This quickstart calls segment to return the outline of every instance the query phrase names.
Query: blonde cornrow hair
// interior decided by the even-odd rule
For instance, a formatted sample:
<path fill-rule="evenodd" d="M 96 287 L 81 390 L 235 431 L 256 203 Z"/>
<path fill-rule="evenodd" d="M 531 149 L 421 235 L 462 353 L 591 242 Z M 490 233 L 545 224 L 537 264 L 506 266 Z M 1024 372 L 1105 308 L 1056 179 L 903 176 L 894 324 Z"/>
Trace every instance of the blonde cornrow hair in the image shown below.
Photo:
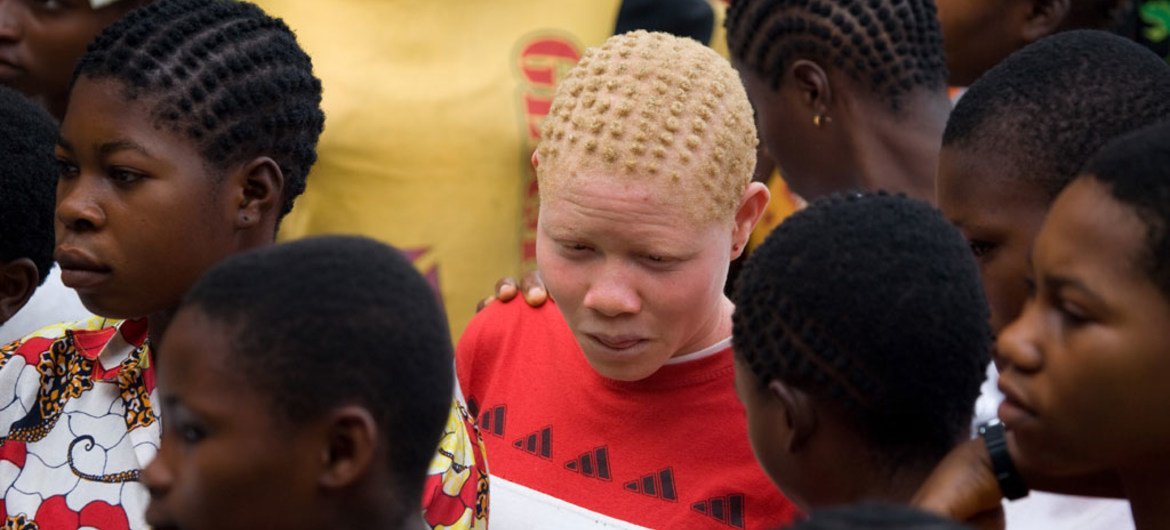
<path fill-rule="evenodd" d="M 602 46 L 590 49 L 559 85 L 548 117 L 543 124 L 537 173 L 542 200 L 572 180 L 597 171 L 616 177 L 645 181 L 658 178 L 670 195 L 689 208 L 698 220 L 728 219 L 734 213 L 754 169 L 757 142 L 752 110 L 738 75 L 726 60 L 696 41 L 666 34 L 637 31 L 609 38 Z"/>

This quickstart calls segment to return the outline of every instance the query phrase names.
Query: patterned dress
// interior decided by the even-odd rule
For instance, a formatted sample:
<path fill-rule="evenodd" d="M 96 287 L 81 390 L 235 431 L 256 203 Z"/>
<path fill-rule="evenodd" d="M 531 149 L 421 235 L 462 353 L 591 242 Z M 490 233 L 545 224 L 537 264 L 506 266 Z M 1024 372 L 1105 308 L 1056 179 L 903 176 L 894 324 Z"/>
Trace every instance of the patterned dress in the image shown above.
<path fill-rule="evenodd" d="M 154 371 L 145 320 L 120 321 L 96 317 L 75 323 L 52 325 L 0 349 L 0 521 L 3 529 L 70 530 L 85 527 L 107 530 L 148 528 L 143 518 L 150 494 L 138 479 L 141 471 L 157 453 L 161 431 Z M 487 528 L 487 469 L 483 459 L 482 439 L 457 398 L 444 437 L 431 467 L 424 499 L 424 516 L 434 528 L 467 529 Z"/>

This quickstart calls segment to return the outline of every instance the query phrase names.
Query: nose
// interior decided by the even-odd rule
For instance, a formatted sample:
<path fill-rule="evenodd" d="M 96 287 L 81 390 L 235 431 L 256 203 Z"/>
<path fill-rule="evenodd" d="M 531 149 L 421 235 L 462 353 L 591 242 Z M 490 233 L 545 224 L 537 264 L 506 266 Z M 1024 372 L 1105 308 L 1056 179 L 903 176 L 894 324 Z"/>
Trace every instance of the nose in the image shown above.
<path fill-rule="evenodd" d="M 1027 302 L 1022 313 L 999 334 L 996 345 L 998 356 L 997 361 L 1001 362 L 1002 366 L 997 365 L 1002 371 L 1011 368 L 1023 372 L 1035 372 L 1042 368 L 1044 359 L 1042 342 L 1044 321 L 1036 299 L 1034 298 Z"/>
<path fill-rule="evenodd" d="M 161 449 L 150 463 L 141 473 L 141 480 L 151 494 L 152 499 L 158 499 L 166 496 L 170 489 L 173 482 L 173 474 L 166 463 L 166 444 L 163 444 Z"/>
<path fill-rule="evenodd" d="M 0 41 L 6 40 L 11 41 L 19 40 L 22 35 L 23 20 L 27 13 L 19 0 L 0 0 Z"/>
<path fill-rule="evenodd" d="M 59 226 L 63 226 L 65 231 L 76 232 L 92 231 L 104 226 L 106 218 L 97 198 L 97 191 L 83 175 L 69 178 L 62 178 L 58 181 L 56 215 Z"/>
<path fill-rule="evenodd" d="M 615 317 L 625 314 L 635 314 L 639 312 L 641 307 L 641 299 L 631 274 L 619 265 L 609 265 L 603 269 L 601 274 L 593 278 L 584 297 L 583 305 L 589 309 L 608 317 Z"/>

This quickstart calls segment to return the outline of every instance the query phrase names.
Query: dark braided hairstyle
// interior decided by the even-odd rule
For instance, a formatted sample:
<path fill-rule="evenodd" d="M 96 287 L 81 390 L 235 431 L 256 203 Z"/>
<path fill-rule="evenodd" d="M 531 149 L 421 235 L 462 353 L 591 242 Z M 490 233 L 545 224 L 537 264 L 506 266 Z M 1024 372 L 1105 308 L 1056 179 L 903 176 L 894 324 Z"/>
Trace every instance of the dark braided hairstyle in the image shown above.
<path fill-rule="evenodd" d="M 1147 228 L 1146 243 L 1138 262 L 1166 298 L 1170 300 L 1170 122 L 1163 122 L 1115 139 L 1102 148 L 1086 166 L 1082 173 L 1091 176 L 1106 186 L 1114 199 L 1135 210 Z"/>
<path fill-rule="evenodd" d="M 258 156 L 271 156 L 281 168 L 285 181 L 281 216 L 291 210 L 294 199 L 303 192 L 308 171 L 316 159 L 316 145 L 325 121 L 321 108 L 321 82 L 313 75 L 311 61 L 283 21 L 269 16 L 253 4 L 228 0 L 161 0 L 135 10 L 103 31 L 89 47 L 74 75 L 73 84 L 81 76 L 93 79 L 112 78 L 124 84 L 129 98 L 151 97 L 155 119 L 196 142 L 210 166 L 222 170 Z"/>
<path fill-rule="evenodd" d="M 774 89 L 778 88 L 787 67 L 798 58 L 811 59 L 826 68 L 832 67 L 847 73 L 853 80 L 866 86 L 896 112 L 903 108 L 903 97 L 917 88 L 939 91 L 946 89 L 947 73 L 938 18 L 933 0 L 734 0 L 731 4 L 726 17 L 727 36 L 730 53 L 741 68 L 747 68 Z"/>
<path fill-rule="evenodd" d="M 48 113 L 12 89 L 0 86 L 0 263 L 22 258 L 30 258 L 38 268 L 40 282 L 44 281 L 53 265 L 56 184 L 59 168 L 54 152 L 58 134 L 57 124 Z"/>
<path fill-rule="evenodd" d="M 1015 179 L 1054 198 L 1076 174 L 1082 165 L 1110 139 L 1150 124 L 1170 118 L 1170 66 L 1150 50 L 1126 38 L 1097 30 L 1079 30 L 1056 33 L 1021 49 L 982 75 L 964 94 L 949 116 L 942 141 L 943 147 L 953 147 L 995 157 L 1006 157 L 1018 171 L 1005 177 Z"/>
<path fill-rule="evenodd" d="M 990 357 L 991 337 L 987 307 L 975 261 L 961 233 L 928 204 L 904 197 L 881 194 L 832 195 L 787 218 L 750 257 L 738 282 L 733 319 L 733 345 L 736 354 L 751 370 L 763 388 L 775 379 L 839 410 L 845 422 L 873 448 L 877 461 L 891 466 L 933 464 L 965 437 Z"/>
<path fill-rule="evenodd" d="M 181 311 L 196 310 L 222 326 L 232 345 L 228 363 L 273 404 L 273 414 L 284 426 L 299 427 L 340 407 L 356 404 L 371 412 L 387 440 L 388 463 L 400 489 L 393 498 L 412 511 L 418 511 L 424 478 L 447 420 L 454 390 L 453 355 L 447 324 L 434 291 L 399 251 L 368 238 L 330 236 L 305 239 L 235 255 L 214 266 L 187 294 Z"/>

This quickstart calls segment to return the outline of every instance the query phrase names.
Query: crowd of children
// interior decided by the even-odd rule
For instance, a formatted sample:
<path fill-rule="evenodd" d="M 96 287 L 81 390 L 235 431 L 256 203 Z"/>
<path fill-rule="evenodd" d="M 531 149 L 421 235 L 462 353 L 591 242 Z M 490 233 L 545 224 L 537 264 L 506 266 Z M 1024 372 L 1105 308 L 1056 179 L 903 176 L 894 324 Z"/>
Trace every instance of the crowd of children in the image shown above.
<path fill-rule="evenodd" d="M 323 106 L 322 63 L 301 40 L 274 12 L 298 10 L 271 0 L 263 7 L 237 0 L 0 0 L 0 323 L 9 342 L 0 347 L 0 520 L 13 529 L 399 528 L 403 529 L 618 528 L 1163 528 L 1170 525 L 1169 432 L 1161 426 L 1170 358 L 1170 64 L 1138 43 L 1106 31 L 1136 14 L 1134 2 L 1002 0 L 981 7 L 943 0 L 734 0 L 728 5 L 697 0 L 668 18 L 655 1 L 625 0 L 598 12 L 598 21 L 617 13 L 616 35 L 576 56 L 547 46 L 520 66 L 547 72 L 543 106 L 532 114 L 533 234 L 536 274 L 521 289 L 509 279 L 464 329 L 407 243 L 330 235 L 274 244 L 282 221 L 313 182 L 319 139 L 339 101 Z M 769 206 L 769 188 L 758 180 L 757 160 L 775 161 L 794 191 L 810 201 L 748 253 L 749 237 Z M 672 27 L 677 30 L 720 45 L 638 28 Z M 330 165 L 354 154 L 329 143 Z M 729 263 L 747 257 L 741 274 L 729 281 Z M 952 104 L 947 85 L 970 85 Z"/>

